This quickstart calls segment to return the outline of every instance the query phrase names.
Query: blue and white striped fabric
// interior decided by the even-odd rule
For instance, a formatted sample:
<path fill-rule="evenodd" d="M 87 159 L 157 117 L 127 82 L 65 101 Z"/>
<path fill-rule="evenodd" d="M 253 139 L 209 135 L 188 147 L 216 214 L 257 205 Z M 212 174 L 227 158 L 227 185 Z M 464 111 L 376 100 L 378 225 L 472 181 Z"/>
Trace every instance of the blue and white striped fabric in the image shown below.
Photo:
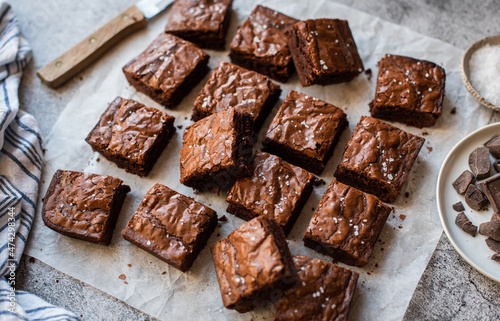
<path fill-rule="evenodd" d="M 78 320 L 74 314 L 66 310 L 55 307 L 32 294 L 22 291 L 14 291 L 15 272 L 20 260 L 33 222 L 40 178 L 42 167 L 42 139 L 35 119 L 30 115 L 19 110 L 18 89 L 23 69 L 31 59 L 31 51 L 26 41 L 21 37 L 16 17 L 7 3 L 0 3 L 0 10 L 0 320 Z"/>

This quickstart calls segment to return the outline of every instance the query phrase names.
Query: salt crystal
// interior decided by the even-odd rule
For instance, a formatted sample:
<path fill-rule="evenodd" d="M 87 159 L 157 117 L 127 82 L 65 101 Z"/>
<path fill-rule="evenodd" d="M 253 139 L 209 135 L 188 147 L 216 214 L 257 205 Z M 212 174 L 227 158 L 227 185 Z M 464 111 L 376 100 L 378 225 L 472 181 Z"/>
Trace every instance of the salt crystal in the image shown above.
<path fill-rule="evenodd" d="M 500 106 L 500 77 L 497 76 L 500 74 L 500 45 L 485 45 L 473 53 L 469 62 L 470 74 L 470 81 L 475 90 L 487 101 L 495 105 Z"/>

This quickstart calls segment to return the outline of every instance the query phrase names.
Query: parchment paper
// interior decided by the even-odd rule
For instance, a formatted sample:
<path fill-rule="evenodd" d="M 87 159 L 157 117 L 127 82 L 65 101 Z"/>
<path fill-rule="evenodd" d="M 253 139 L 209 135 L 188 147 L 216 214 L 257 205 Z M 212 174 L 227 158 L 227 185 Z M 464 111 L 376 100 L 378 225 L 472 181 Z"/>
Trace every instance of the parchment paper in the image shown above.
<path fill-rule="evenodd" d="M 40 195 L 44 195 L 53 173 L 58 169 L 65 169 L 112 175 L 123 179 L 132 189 L 124 205 L 110 246 L 101 246 L 59 235 L 43 225 L 39 210 L 27 249 L 28 254 L 74 277 L 100 289 L 155 317 L 166 320 L 271 320 L 276 306 L 272 303 L 251 313 L 241 314 L 223 308 L 210 251 L 206 246 L 188 273 L 182 273 L 122 239 L 120 234 L 145 193 L 157 181 L 214 208 L 220 216 L 226 214 L 229 220 L 214 232 L 208 243 L 212 244 L 239 226 L 243 221 L 226 212 L 225 194 L 193 194 L 192 190 L 179 183 L 179 154 L 183 129 L 189 125 L 193 102 L 208 76 L 187 96 L 175 111 L 166 111 L 176 117 L 176 125 L 182 125 L 147 178 L 143 178 L 127 173 L 93 152 L 83 140 L 109 104 L 117 95 L 137 100 L 151 106 L 166 110 L 128 85 L 121 69 L 123 65 L 146 48 L 164 28 L 168 14 L 163 14 L 149 24 L 149 28 L 132 37 L 101 59 L 84 80 L 86 83 L 65 109 L 45 143 L 45 165 Z M 369 264 L 363 268 L 349 267 L 361 273 L 351 312 L 350 320 L 400 320 L 442 232 L 436 207 L 435 189 L 438 172 L 444 158 L 453 145 L 470 131 L 486 124 L 490 113 L 471 99 L 460 81 L 459 68 L 460 50 L 440 41 L 423 36 L 404 28 L 329 1 L 274 0 L 258 2 L 300 19 L 330 17 L 348 20 L 365 67 L 373 72 L 371 80 L 364 73 L 347 84 L 302 88 L 296 74 L 283 87 L 282 100 L 291 88 L 342 107 L 348 115 L 349 129 L 344 132 L 332 158 L 321 176 L 328 184 L 340 159 L 342 151 L 361 115 L 369 115 L 368 104 L 374 96 L 378 61 L 385 53 L 400 54 L 430 60 L 444 66 L 447 74 L 445 104 L 442 117 L 434 127 L 422 130 L 396 124 L 409 132 L 424 136 L 427 140 L 409 177 L 408 183 L 395 204 L 395 213 L 391 215 L 376 247 Z M 315 189 L 288 238 L 292 254 L 303 254 L 331 261 L 329 257 L 323 256 L 303 246 L 302 235 L 327 185 Z M 257 3 L 253 1 L 236 0 L 228 40 Z M 228 52 L 208 51 L 211 56 L 210 65 L 212 69 L 222 60 L 229 61 Z M 267 120 L 259 136 L 259 143 L 280 105 L 281 99 Z M 125 281 L 117 278 L 125 273 Z M 454 106 L 457 114 L 450 113 Z"/>

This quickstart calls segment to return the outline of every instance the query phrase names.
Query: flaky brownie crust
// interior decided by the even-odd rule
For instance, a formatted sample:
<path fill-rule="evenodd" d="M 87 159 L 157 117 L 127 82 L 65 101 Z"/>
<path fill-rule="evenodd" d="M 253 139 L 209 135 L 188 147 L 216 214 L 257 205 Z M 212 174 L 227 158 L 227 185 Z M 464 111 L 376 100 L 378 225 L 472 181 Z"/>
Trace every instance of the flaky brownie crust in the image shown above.
<path fill-rule="evenodd" d="M 348 124 L 346 114 L 339 108 L 315 98 L 292 90 L 288 94 L 271 124 L 262 142 L 264 150 L 278 155 L 286 161 L 300 166 L 314 173 L 320 175 L 331 155 L 342 132 Z"/>
<path fill-rule="evenodd" d="M 160 34 L 146 50 L 123 67 L 123 71 L 129 83 L 136 88 L 167 108 L 174 108 L 182 99 L 205 75 L 208 71 L 207 64 L 210 56 L 193 44 L 189 42 L 170 34 Z"/>
<path fill-rule="evenodd" d="M 185 129 L 183 139 L 183 144 L 180 154 L 180 183 L 201 190 L 216 191 L 220 188 L 226 188 L 238 178 L 249 174 L 253 150 L 253 133 L 252 128 L 253 124 L 252 117 L 248 114 L 238 112 L 233 108 L 212 115 L 197 122 Z"/>
<path fill-rule="evenodd" d="M 289 232 L 310 195 L 312 191 L 315 180 L 315 176 L 300 167 L 292 165 L 282 160 L 278 157 L 264 152 L 257 151 L 254 158 L 252 166 L 253 171 L 251 176 L 238 179 L 233 186 L 227 195 L 226 200 L 229 204 L 227 211 L 245 220 L 249 220 L 262 215 L 274 219 L 283 229 L 286 236 Z"/>
<path fill-rule="evenodd" d="M 108 159 L 127 171 L 142 176 L 147 176 L 161 153 L 168 143 L 175 132 L 174 122 L 175 118 L 164 113 L 154 108 L 148 107 L 133 100 L 117 97 L 109 106 L 102 115 L 99 121 L 85 139 L 88 144 L 92 146 L 93 150 L 98 152 Z"/>
<path fill-rule="evenodd" d="M 232 62 L 247 68 L 269 76 L 280 81 L 286 82 L 293 68 L 293 64 L 286 36 L 292 25 L 299 21 L 295 19 L 263 6 L 257 5 L 249 16 L 240 27 L 232 40 L 230 48 L 230 57 Z"/>
<path fill-rule="evenodd" d="M 321 200 L 306 230 L 304 237 L 305 245 L 320 252 L 331 256 L 337 260 L 350 265 L 363 266 L 367 264 L 376 242 L 382 230 L 391 211 L 390 207 L 384 204 L 374 195 L 364 193 L 356 189 L 333 180 Z"/>
<path fill-rule="evenodd" d="M 313 84 L 317 84 L 324 85 L 334 83 L 349 81 L 364 70 L 362 62 L 359 55 L 347 21 L 336 19 L 318 19 L 314 20 L 308 20 L 299 22 L 292 27 L 290 32 L 288 41 L 293 58 L 293 60 L 303 86 L 309 86 Z"/>
<path fill-rule="evenodd" d="M 254 119 L 256 131 L 260 127 L 278 99 L 281 92 L 280 86 L 274 83 L 267 77 L 256 72 L 222 61 L 216 68 L 195 101 L 192 119 L 196 121 L 213 114 L 231 108 L 236 108 L 237 111 L 244 113 L 249 113 Z"/>
<path fill-rule="evenodd" d="M 299 281 L 294 288 L 288 290 L 280 297 L 274 319 L 276 321 L 300 321 L 304 320 L 313 321 L 343 321 L 347 320 L 359 274 L 348 269 L 314 258 L 299 255 L 293 257 L 294 264 L 298 272 Z"/>
<path fill-rule="evenodd" d="M 243 224 L 225 238 L 212 245 L 211 249 L 218 281 L 224 306 L 229 309 L 234 309 L 241 313 L 250 311 L 267 300 L 279 296 L 282 290 L 292 287 L 296 281 L 296 272 L 291 254 L 288 248 L 284 234 L 278 224 L 271 219 L 261 216 Z"/>
<path fill-rule="evenodd" d="M 52 179 L 48 189 L 43 199 L 42 218 L 46 226 L 64 235 L 100 244 L 106 245 L 110 243 L 116 222 L 126 195 L 130 190 L 129 186 L 123 184 L 123 180 L 106 175 L 100 175 L 71 171 L 57 170 Z"/>
<path fill-rule="evenodd" d="M 366 116 L 362 116 L 344 151 L 343 157 L 334 175 L 338 181 L 379 197 L 383 201 L 391 203 L 395 201 L 407 179 L 411 169 L 425 140 L 418 136 L 411 134 L 377 119 Z"/>
<path fill-rule="evenodd" d="M 122 236 L 127 240 L 183 272 L 189 269 L 199 253 L 205 245 L 207 241 L 217 224 L 217 216 L 215 211 L 161 184 L 155 184 L 147 193 L 126 227 L 122 232 Z"/>
<path fill-rule="evenodd" d="M 220 50 L 224 50 L 225 42 L 225 37 L 230 20 L 232 0 L 176 0 L 173 5 L 169 14 L 169 19 L 165 31 L 192 42 L 203 48 L 207 48 Z"/>
<path fill-rule="evenodd" d="M 421 128 L 435 125 L 442 112 L 442 108 L 445 91 L 445 79 L 446 77 L 444 69 L 432 62 L 407 57 L 387 54 L 380 62 L 375 98 L 370 105 L 370 111 L 372 116 L 383 119 L 401 122 Z"/>

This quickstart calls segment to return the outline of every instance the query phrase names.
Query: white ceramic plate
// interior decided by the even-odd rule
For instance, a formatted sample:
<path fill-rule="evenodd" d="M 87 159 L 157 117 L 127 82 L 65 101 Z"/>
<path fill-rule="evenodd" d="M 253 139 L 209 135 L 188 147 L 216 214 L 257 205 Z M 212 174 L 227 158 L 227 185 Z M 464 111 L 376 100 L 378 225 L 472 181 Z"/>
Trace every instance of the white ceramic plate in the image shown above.
<path fill-rule="evenodd" d="M 494 252 L 489 249 L 485 242 L 486 237 L 479 234 L 473 237 L 461 230 L 455 223 L 455 219 L 458 213 L 452 209 L 452 205 L 461 201 L 466 209 L 465 213 L 475 226 L 490 220 L 492 213 L 491 206 L 488 211 L 477 212 L 468 207 L 463 196 L 458 194 L 451 184 L 464 170 L 469 169 L 468 162 L 469 155 L 475 148 L 480 146 L 495 134 L 500 134 L 500 123 L 495 123 L 475 131 L 464 138 L 458 143 L 454 147 L 450 152 L 443 163 L 439 175 L 437 185 L 437 203 L 441 221 L 444 229 L 450 241 L 460 255 L 472 266 L 481 273 L 495 281 L 500 282 L 500 264 L 490 259 L 491 256 Z"/>

